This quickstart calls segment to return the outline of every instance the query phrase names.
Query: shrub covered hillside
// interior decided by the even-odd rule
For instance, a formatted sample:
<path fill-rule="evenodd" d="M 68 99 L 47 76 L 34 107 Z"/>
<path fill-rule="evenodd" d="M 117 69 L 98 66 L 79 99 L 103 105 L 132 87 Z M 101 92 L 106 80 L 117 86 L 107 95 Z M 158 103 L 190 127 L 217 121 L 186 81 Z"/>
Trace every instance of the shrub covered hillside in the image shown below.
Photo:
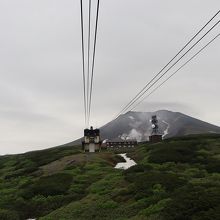
<path fill-rule="evenodd" d="M 69 147 L 60 147 L 18 155 L 0 157 L 0 219 L 22 219 L 35 218 L 43 220 L 102 220 L 106 219 L 113 220 L 140 220 L 144 219 L 151 220 L 214 220 L 220 219 L 220 135 L 200 135 L 169 139 L 161 143 L 140 145 L 133 151 L 128 153 L 138 164 L 125 171 L 114 169 L 115 164 L 121 159 L 112 152 L 103 151 L 95 154 L 84 154 L 79 148 Z"/>

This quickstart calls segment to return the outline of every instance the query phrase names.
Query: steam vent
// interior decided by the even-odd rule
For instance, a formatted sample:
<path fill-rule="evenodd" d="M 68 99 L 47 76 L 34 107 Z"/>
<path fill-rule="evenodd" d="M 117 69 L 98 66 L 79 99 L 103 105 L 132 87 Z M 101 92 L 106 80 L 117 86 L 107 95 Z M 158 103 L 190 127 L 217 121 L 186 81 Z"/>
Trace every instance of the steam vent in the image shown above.
<path fill-rule="evenodd" d="M 85 129 L 84 132 L 84 141 L 82 142 L 83 150 L 86 152 L 99 152 L 101 149 L 101 145 L 100 130 L 98 129 L 93 129 L 93 127 L 89 128 L 91 129 Z"/>
<path fill-rule="evenodd" d="M 159 129 L 157 117 L 155 114 L 154 117 L 153 115 L 151 120 L 152 126 L 152 133 L 150 137 L 149 135 L 149 141 L 154 143 L 159 142 L 163 141 L 162 140 L 162 136 L 163 135 L 159 134 Z"/>

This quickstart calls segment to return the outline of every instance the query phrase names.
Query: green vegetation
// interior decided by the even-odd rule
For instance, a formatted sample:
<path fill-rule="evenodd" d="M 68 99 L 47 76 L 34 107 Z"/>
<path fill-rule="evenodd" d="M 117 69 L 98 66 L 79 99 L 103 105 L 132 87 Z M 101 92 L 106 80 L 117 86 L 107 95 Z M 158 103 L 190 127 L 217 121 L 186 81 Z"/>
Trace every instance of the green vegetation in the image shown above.
<path fill-rule="evenodd" d="M 102 220 L 106 219 L 113 220 L 145 220 L 207 220 L 220 219 L 220 135 L 195 135 L 184 137 L 168 139 L 161 143 L 140 145 L 134 150 L 128 153 L 138 164 L 125 171 L 114 169 L 115 164 L 122 159 L 112 152 L 105 151 L 94 154 L 85 154 L 77 147 L 60 147 L 18 155 L 0 157 L 0 220 L 21 220 L 31 218 L 38 218 L 42 220 L 52 220 L 56 219 L 69 220 Z"/>

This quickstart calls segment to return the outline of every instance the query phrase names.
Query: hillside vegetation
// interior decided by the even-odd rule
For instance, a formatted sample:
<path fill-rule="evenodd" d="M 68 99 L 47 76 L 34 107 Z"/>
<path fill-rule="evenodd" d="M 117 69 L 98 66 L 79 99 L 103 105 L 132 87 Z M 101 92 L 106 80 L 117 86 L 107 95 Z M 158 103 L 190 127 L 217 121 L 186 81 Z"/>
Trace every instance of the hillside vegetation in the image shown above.
<path fill-rule="evenodd" d="M 7 220 L 35 218 L 43 220 L 54 220 L 58 219 L 67 220 L 87 220 L 91 219 L 98 220 L 110 219 L 115 220 L 139 220 L 143 219 L 152 220 L 207 220 L 220 219 L 220 135 L 200 135 L 168 139 L 161 143 L 140 145 L 134 150 L 127 154 L 136 161 L 137 165 L 132 167 L 125 171 L 114 169 L 115 164 L 121 160 L 114 152 L 103 151 L 95 154 L 84 154 L 79 147 L 60 147 L 18 155 L 0 157 L 0 220 Z"/>

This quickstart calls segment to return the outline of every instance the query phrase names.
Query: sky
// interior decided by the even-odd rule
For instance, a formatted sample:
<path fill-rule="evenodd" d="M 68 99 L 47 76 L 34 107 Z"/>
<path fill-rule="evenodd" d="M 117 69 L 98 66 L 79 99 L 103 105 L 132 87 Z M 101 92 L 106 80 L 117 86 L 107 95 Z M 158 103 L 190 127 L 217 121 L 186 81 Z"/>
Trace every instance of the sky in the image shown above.
<path fill-rule="evenodd" d="M 0 117 L 0 155 L 18 153 L 51 147 L 69 142 L 82 136 L 84 124 L 81 42 L 80 21 L 80 0 L 0 0 L 0 7 Z M 111 120 L 136 94 L 181 48 L 220 8 L 220 0 L 165 0 L 100 0 L 100 11 L 94 79 L 94 88 L 92 106 L 91 124 L 95 127 L 102 126 Z M 219 96 L 220 76 L 219 71 L 220 39 L 218 39 L 197 57 L 136 109 L 138 111 L 152 111 L 163 109 L 181 112 L 200 119 L 220 126 L 220 107 Z M 206 42 L 220 32 L 220 24 L 204 40 L 200 47 Z M 92 19 L 95 16 L 93 7 Z M 94 6 L 96 1 L 92 0 Z M 84 0 L 85 4 L 89 0 Z"/>

